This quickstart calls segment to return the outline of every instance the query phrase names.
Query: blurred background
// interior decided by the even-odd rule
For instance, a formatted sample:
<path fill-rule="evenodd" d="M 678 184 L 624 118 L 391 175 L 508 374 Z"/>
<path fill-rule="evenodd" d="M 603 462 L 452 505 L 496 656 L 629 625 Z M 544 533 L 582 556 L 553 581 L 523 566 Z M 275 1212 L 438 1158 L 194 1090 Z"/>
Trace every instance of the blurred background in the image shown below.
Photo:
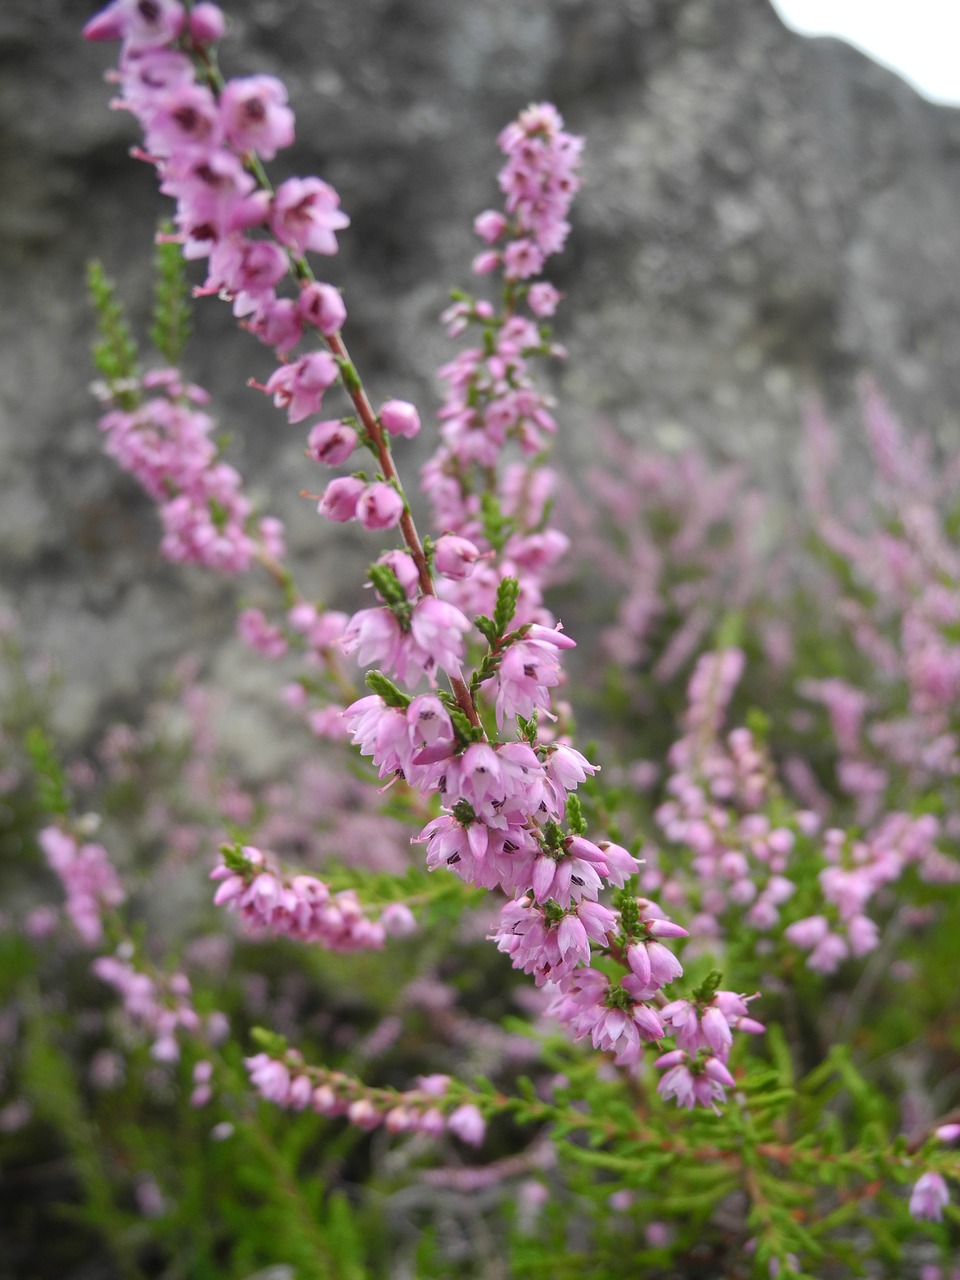
<path fill-rule="evenodd" d="M 438 403 L 433 372 L 452 352 L 436 321 L 452 285 L 469 285 L 473 216 L 497 199 L 495 134 L 522 106 L 545 97 L 557 103 L 570 129 L 586 136 L 585 186 L 574 209 L 574 233 L 552 277 L 568 296 L 556 329 L 571 358 L 556 377 L 565 462 L 573 471 L 595 452 L 598 426 L 606 420 L 645 446 L 674 451 L 700 441 L 720 460 L 747 460 L 761 484 L 791 497 L 794 444 L 805 404 L 818 397 L 836 423 L 854 428 L 858 374 L 873 373 L 898 415 L 949 444 L 960 437 L 960 112 L 925 100 L 896 75 L 835 38 L 808 39 L 788 29 L 767 0 L 493 0 L 467 5 L 427 0 L 251 0 L 234 6 L 221 60 L 226 75 L 265 71 L 285 78 L 298 119 L 297 145 L 271 168 L 275 176 L 316 172 L 336 186 L 353 221 L 328 276 L 347 291 L 347 341 L 375 399 L 399 394 L 430 410 Z M 255 754 L 262 742 L 257 696 L 232 637 L 234 588 L 209 574 L 163 565 L 152 506 L 100 451 L 88 353 L 93 328 L 84 288 L 85 262 L 100 257 L 143 330 L 149 319 L 149 246 L 158 217 L 167 212 L 150 169 L 129 159 L 135 122 L 106 108 L 111 89 L 101 79 L 117 48 L 81 42 L 79 27 L 100 6 L 75 0 L 11 0 L 0 13 L 0 602 L 17 610 L 27 637 L 61 664 L 66 678 L 59 709 L 66 735 L 79 743 L 110 716 L 130 713 L 182 651 L 220 647 L 211 675 L 237 694 L 236 746 Z M 362 550 L 360 541 L 332 544 L 299 491 L 313 483 L 298 434 L 246 380 L 270 373 L 265 349 L 234 330 L 228 309 L 209 299 L 199 305 L 187 372 L 211 390 L 222 427 L 234 436 L 233 460 L 267 510 L 284 514 L 295 559 L 319 593 L 329 594 Z"/>

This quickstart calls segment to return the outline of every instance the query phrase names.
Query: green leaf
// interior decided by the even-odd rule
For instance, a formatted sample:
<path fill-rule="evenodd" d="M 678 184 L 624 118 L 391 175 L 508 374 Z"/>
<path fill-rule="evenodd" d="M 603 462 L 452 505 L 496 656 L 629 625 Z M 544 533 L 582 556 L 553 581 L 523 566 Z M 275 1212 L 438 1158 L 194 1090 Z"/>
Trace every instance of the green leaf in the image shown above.
<path fill-rule="evenodd" d="M 138 378 L 137 361 L 137 346 L 126 320 L 122 306 L 115 297 L 116 286 L 105 274 L 102 265 L 97 260 L 88 263 L 87 276 L 88 292 L 98 320 L 99 339 L 93 346 L 93 362 L 107 382 L 114 397 L 123 407 L 132 408 L 138 403 L 138 395 L 131 385 Z"/>
<path fill-rule="evenodd" d="M 505 577 L 500 582 L 498 586 L 496 605 L 494 615 L 494 622 L 498 636 L 502 636 L 506 631 L 515 613 L 520 590 L 520 585 L 518 579 L 511 577 Z"/>
<path fill-rule="evenodd" d="M 365 682 L 372 692 L 380 696 L 388 706 L 404 710 L 409 706 L 412 700 L 411 696 L 401 691 L 391 680 L 378 670 L 372 670 L 366 673 Z"/>
<path fill-rule="evenodd" d="M 286 1038 L 266 1028 L 255 1026 L 250 1031 L 252 1040 L 259 1048 L 273 1058 L 282 1058 L 286 1053 L 288 1046 Z"/>
<path fill-rule="evenodd" d="M 388 605 L 393 608 L 398 607 L 406 609 L 409 603 L 405 593 L 393 569 L 384 564 L 374 563 L 369 568 L 368 577 L 379 594 Z"/>

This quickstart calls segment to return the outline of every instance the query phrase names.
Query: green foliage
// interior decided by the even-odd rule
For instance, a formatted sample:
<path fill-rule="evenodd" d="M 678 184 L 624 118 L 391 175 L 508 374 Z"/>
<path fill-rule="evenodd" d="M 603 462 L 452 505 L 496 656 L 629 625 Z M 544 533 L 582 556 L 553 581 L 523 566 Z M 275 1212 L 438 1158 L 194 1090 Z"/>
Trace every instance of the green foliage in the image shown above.
<path fill-rule="evenodd" d="M 52 744 L 43 727 L 34 724 L 27 731 L 24 743 L 25 749 L 34 770 L 39 806 L 44 813 L 64 817 L 69 810 L 68 784 Z"/>
<path fill-rule="evenodd" d="M 365 682 L 372 692 L 380 696 L 388 706 L 403 710 L 407 709 L 413 698 L 400 690 L 396 684 L 377 670 L 371 670 L 366 673 Z"/>
<path fill-rule="evenodd" d="M 178 365 L 191 330 L 190 287 L 180 244 L 171 238 L 174 230 L 172 223 L 167 222 L 160 225 L 154 253 L 155 293 L 153 320 L 150 337 L 155 348 L 172 367 Z"/>
<path fill-rule="evenodd" d="M 123 407 L 130 408 L 136 405 L 136 395 L 131 386 L 123 386 L 137 377 L 137 346 L 125 317 L 123 308 L 116 297 L 116 286 L 106 275 L 101 263 L 92 260 L 88 265 L 87 282 L 91 303 L 97 315 L 99 338 L 93 348 L 94 363 L 106 381 L 111 392 Z"/>

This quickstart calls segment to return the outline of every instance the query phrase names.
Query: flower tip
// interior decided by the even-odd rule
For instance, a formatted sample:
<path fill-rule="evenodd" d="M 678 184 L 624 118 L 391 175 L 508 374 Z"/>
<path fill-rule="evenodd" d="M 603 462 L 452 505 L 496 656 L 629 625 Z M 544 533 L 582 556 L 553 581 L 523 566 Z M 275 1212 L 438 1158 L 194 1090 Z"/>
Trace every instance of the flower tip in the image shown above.
<path fill-rule="evenodd" d="M 96 14 L 83 26 L 81 34 L 84 39 L 91 41 L 105 41 L 122 39 L 124 35 L 124 25 L 121 14 L 117 12 L 114 4 Z"/>

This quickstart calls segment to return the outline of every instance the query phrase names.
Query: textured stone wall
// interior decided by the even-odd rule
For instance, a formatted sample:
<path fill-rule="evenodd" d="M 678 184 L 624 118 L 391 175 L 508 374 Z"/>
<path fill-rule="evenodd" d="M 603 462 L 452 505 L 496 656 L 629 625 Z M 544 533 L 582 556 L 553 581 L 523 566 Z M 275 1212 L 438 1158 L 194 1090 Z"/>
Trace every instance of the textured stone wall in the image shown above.
<path fill-rule="evenodd" d="M 873 370 L 903 416 L 952 440 L 960 439 L 960 113 L 927 104 L 895 78 L 838 42 L 804 40 L 787 31 L 764 0 L 249 0 L 237 4 L 222 59 L 226 74 L 268 70 L 286 78 L 298 117 L 298 145 L 272 168 L 276 174 L 318 172 L 337 187 L 354 223 L 329 274 L 347 289 L 349 344 L 375 396 L 396 394 L 435 404 L 432 371 L 450 352 L 434 321 L 452 283 L 467 281 L 473 215 L 494 200 L 495 132 L 527 101 L 550 97 L 587 141 L 586 186 L 576 209 L 576 231 L 554 279 L 569 295 L 559 328 L 572 356 L 557 385 L 571 463 L 588 457 L 597 416 L 611 417 L 644 443 L 672 446 L 692 437 L 754 462 L 764 479 L 788 489 L 790 456 L 804 397 L 816 391 L 841 421 L 854 423 L 855 375 Z M 149 307 L 144 251 L 161 206 L 151 170 L 128 159 L 133 121 L 106 108 L 109 91 L 100 78 L 116 49 L 82 44 L 76 31 L 97 5 L 68 0 L 7 0 L 0 15 L 0 592 L 20 613 L 28 634 L 63 663 L 72 690 L 65 704 L 66 728 L 77 736 L 142 696 L 178 653 L 231 633 L 233 589 L 207 575 L 160 565 L 155 517 L 137 491 L 100 455 L 88 362 L 90 327 L 82 280 L 87 257 L 100 256 L 142 322 Z M 312 479 L 299 456 L 301 435 L 244 383 L 270 369 L 259 344 L 232 331 L 228 309 L 208 300 L 201 306 L 190 372 L 214 391 L 222 423 L 236 435 L 236 464 L 277 510 Z M 361 554 L 359 537 L 336 552 L 309 503 L 295 504 L 291 543 L 322 592 Z M 229 645 L 217 669 L 242 704 L 257 697 Z"/>

